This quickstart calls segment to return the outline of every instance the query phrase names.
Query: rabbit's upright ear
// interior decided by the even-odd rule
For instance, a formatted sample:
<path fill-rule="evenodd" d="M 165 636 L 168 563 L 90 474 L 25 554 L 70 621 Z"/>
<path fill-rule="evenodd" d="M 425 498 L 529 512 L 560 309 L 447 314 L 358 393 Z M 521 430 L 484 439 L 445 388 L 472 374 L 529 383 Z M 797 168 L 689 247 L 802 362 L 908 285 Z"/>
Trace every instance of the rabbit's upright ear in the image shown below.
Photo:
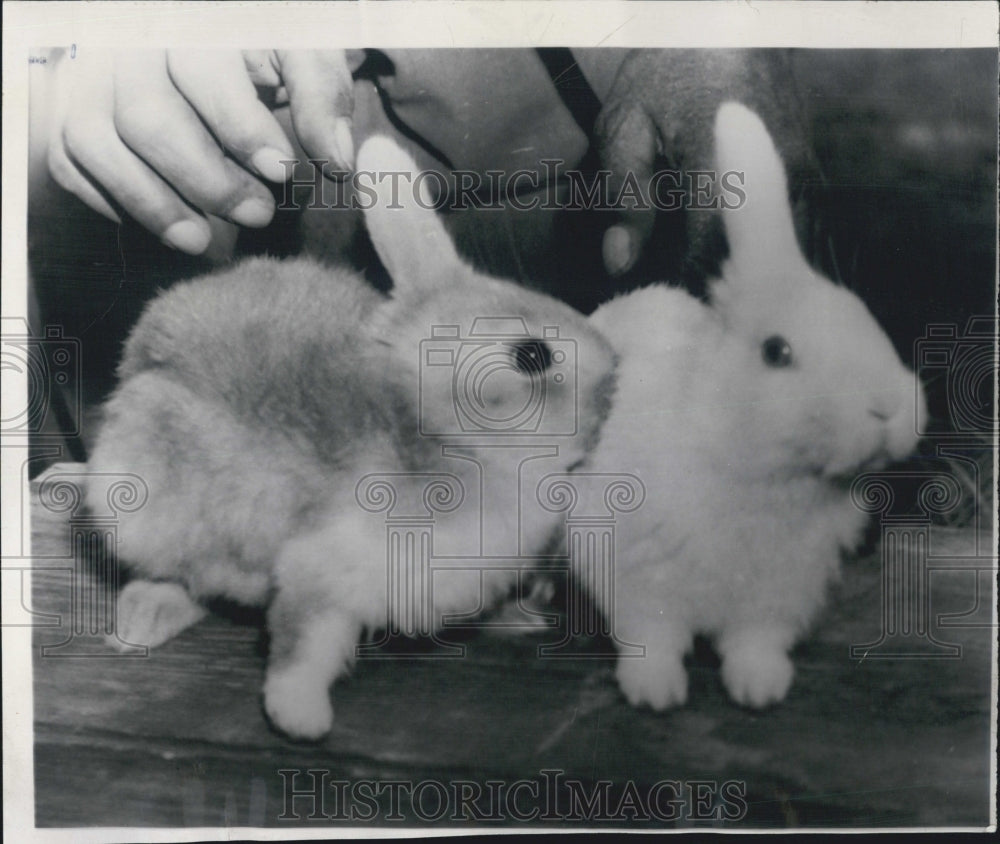
<path fill-rule="evenodd" d="M 761 119 L 753 112 L 739 103 L 727 102 L 720 107 L 716 115 L 715 136 L 717 167 L 720 180 L 727 173 L 742 173 L 745 201 L 741 207 L 722 211 L 732 264 L 742 269 L 742 276 L 804 260 L 795 235 L 784 167 L 771 137 Z"/>
<path fill-rule="evenodd" d="M 449 276 L 446 271 L 462 263 L 444 226 L 433 207 L 433 200 L 427 189 L 427 179 L 418 179 L 420 171 L 413 159 L 393 140 L 384 136 L 373 136 L 363 143 L 357 157 L 357 177 L 362 188 L 366 226 L 377 253 L 390 275 L 397 290 L 431 287 Z"/>

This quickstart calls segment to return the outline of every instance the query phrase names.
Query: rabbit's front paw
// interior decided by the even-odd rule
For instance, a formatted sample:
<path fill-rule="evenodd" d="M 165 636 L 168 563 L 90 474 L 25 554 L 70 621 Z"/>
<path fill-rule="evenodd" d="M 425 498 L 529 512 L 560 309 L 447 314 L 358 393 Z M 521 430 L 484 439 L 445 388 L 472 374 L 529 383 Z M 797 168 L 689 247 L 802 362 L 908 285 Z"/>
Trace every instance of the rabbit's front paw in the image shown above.
<path fill-rule="evenodd" d="M 657 711 L 684 704 L 687 698 L 687 676 L 681 660 L 675 657 L 657 659 L 648 655 L 641 657 L 631 657 L 619 658 L 616 673 L 618 684 L 630 704 L 637 706 L 645 704 Z"/>
<path fill-rule="evenodd" d="M 731 653 L 724 658 L 721 671 L 723 683 L 732 699 L 739 704 L 756 708 L 762 708 L 784 699 L 791 685 L 794 669 L 791 661 L 785 653 L 777 650 L 747 648 Z"/>
<path fill-rule="evenodd" d="M 205 616 L 207 611 L 192 599 L 184 587 L 177 583 L 138 580 L 128 583 L 117 598 L 116 633 L 106 637 L 106 643 L 120 651 L 131 645 L 155 647 L 169 640 Z"/>
<path fill-rule="evenodd" d="M 325 686 L 319 687 L 307 671 L 292 668 L 281 671 L 269 671 L 263 690 L 264 708 L 272 724 L 291 738 L 307 740 L 318 740 L 328 733 L 333 724 L 333 710 L 329 697 L 329 689 Z"/>

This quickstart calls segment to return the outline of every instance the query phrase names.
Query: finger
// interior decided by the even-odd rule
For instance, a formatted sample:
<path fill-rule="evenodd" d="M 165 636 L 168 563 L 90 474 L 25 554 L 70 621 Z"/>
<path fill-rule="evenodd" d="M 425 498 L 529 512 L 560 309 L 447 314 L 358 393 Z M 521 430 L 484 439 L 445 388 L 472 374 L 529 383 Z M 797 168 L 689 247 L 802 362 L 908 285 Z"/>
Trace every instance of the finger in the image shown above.
<path fill-rule="evenodd" d="M 119 137 L 112 118 L 114 106 L 113 64 L 103 57 L 95 57 L 78 71 L 79 84 L 71 99 L 61 104 L 61 130 L 51 151 L 50 166 L 54 173 L 89 204 L 103 213 L 109 210 L 118 218 L 106 196 L 110 198 L 141 224 L 163 238 L 174 247 L 197 255 L 208 245 L 207 225 L 160 179 L 127 148 Z"/>
<path fill-rule="evenodd" d="M 65 53 L 56 60 L 51 90 L 51 111 L 46 124 L 47 165 L 51 176 L 60 187 L 73 194 L 98 213 L 116 222 L 121 222 L 120 217 L 101 193 L 72 162 L 65 148 L 65 135 L 67 127 L 75 120 L 104 121 L 110 125 L 113 106 L 113 91 L 111 81 L 111 66 L 106 54 L 81 50 L 79 56 L 71 60 Z M 81 115 L 79 103 L 88 103 L 87 111 Z"/>
<path fill-rule="evenodd" d="M 281 76 L 288 93 L 293 127 L 303 148 L 312 158 L 330 161 L 334 169 L 352 169 L 354 162 L 354 146 L 351 132 L 353 107 L 353 82 L 345 52 L 341 50 L 319 51 L 298 50 L 294 51 L 278 51 L 277 55 L 281 68 Z"/>
<path fill-rule="evenodd" d="M 268 106 L 275 107 L 287 105 L 288 101 L 287 91 L 281 79 L 280 66 L 276 50 L 244 50 L 242 53 L 245 67 L 253 84 L 258 87 L 274 89 L 273 100 Z"/>
<path fill-rule="evenodd" d="M 54 180 L 61 187 L 74 195 L 99 214 L 120 224 L 121 218 L 104 197 L 89 181 L 72 162 L 66 153 L 62 143 L 52 143 L 48 151 L 48 169 Z"/>
<path fill-rule="evenodd" d="M 291 161 L 294 157 L 290 143 L 275 118 L 259 99 L 242 55 L 236 51 L 171 50 L 166 54 L 171 79 L 207 126 L 223 149 L 250 169 L 273 182 L 284 182 L 292 173 L 281 161 Z"/>
<path fill-rule="evenodd" d="M 164 181 L 199 210 L 225 217 L 241 225 L 262 226 L 269 223 L 274 211 L 274 200 L 267 188 L 256 178 L 233 161 L 227 158 L 190 105 L 178 91 L 168 75 L 165 52 L 126 53 L 117 57 L 115 79 L 115 126 L 124 143 L 162 177 Z"/>
<path fill-rule="evenodd" d="M 242 55 L 245 68 L 253 84 L 264 87 L 277 88 L 282 85 L 279 62 L 275 50 L 243 50 Z"/>
<path fill-rule="evenodd" d="M 112 198 L 140 224 L 157 235 L 167 244 L 188 254 L 200 254 L 209 246 L 211 231 L 206 220 L 192 211 L 170 187 L 146 164 L 121 142 L 112 128 L 103 131 L 98 126 L 92 135 L 82 136 L 83 129 L 77 129 L 70 137 L 69 149 L 73 150 L 76 163 L 110 194 Z"/>
<path fill-rule="evenodd" d="M 655 219 L 655 207 L 651 201 L 650 186 L 654 171 L 657 148 L 657 133 L 653 121 L 640 104 L 631 99 L 604 109 L 599 117 L 596 129 L 597 146 L 603 167 L 609 171 L 609 201 L 616 206 L 617 223 L 604 234 L 603 254 L 606 270 L 613 275 L 620 275 L 628 271 L 636 264 L 651 233 Z"/>

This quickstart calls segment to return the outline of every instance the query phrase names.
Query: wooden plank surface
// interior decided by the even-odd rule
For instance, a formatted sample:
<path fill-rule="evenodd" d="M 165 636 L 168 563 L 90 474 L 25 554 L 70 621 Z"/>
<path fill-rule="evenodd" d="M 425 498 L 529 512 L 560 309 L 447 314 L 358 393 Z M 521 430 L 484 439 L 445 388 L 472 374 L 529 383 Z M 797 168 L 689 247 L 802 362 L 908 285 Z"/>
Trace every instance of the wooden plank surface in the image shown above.
<path fill-rule="evenodd" d="M 557 769 L 591 787 L 607 780 L 612 807 L 630 781 L 642 791 L 663 780 L 746 783 L 746 811 L 741 826 L 980 826 L 987 823 L 990 755 L 990 676 L 994 630 L 982 627 L 937 631 L 942 640 L 962 645 L 960 659 L 850 659 L 848 647 L 875 639 L 880 626 L 881 566 L 878 546 L 847 563 L 815 632 L 795 650 L 796 680 L 785 704 L 757 713 L 731 705 L 722 690 L 715 659 L 707 645 L 697 648 L 691 663 L 691 692 L 687 706 L 665 714 L 630 708 L 616 689 L 607 642 L 580 641 L 574 659 L 538 659 L 535 649 L 551 632 L 513 637 L 481 632 L 462 634 L 467 656 L 460 659 L 364 660 L 333 691 L 337 722 L 327 739 L 316 745 L 291 743 L 267 728 L 259 703 L 267 647 L 259 615 L 211 616 L 144 658 L 117 657 L 98 645 L 89 657 L 42 656 L 41 647 L 65 641 L 70 629 L 73 567 L 67 522 L 35 505 L 33 512 L 34 573 L 31 610 L 59 615 L 59 624 L 34 630 L 36 819 L 39 826 L 350 825 L 348 820 L 309 820 L 310 800 L 287 803 L 281 770 L 322 769 L 330 781 L 487 782 L 545 778 L 541 771 Z M 934 574 L 934 614 L 973 609 L 976 601 L 976 573 L 957 571 Z M 934 528 L 932 554 L 975 554 L 973 532 Z M 383 793 L 376 822 L 392 826 L 391 807 Z M 653 818 L 632 823 L 641 828 L 676 825 Z M 405 824 L 429 824 L 404 805 Z M 326 815 L 336 815 L 336 801 L 323 805 Z M 687 817 L 676 826 L 705 824 Z"/>

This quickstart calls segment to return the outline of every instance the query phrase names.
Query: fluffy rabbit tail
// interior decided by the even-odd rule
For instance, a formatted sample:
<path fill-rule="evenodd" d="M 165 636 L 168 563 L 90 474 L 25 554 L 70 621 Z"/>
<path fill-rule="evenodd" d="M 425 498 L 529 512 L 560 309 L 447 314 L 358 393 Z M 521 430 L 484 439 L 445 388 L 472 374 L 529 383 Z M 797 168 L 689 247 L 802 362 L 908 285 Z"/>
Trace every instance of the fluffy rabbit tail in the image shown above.
<path fill-rule="evenodd" d="M 434 209 L 434 200 L 416 163 L 394 140 L 384 136 L 373 136 L 363 143 L 357 157 L 359 188 L 364 194 L 366 226 L 377 253 L 393 280 L 395 294 L 403 296 L 435 288 L 453 280 L 453 270 L 468 271 L 459 257 L 443 224 Z"/>
<path fill-rule="evenodd" d="M 720 178 L 727 173 L 743 173 L 746 199 L 741 207 L 725 211 L 723 215 L 732 264 L 741 268 L 746 276 L 759 276 L 778 268 L 798 269 L 806 265 L 796 239 L 788 194 L 787 180 L 781 159 L 762 120 L 745 106 L 735 102 L 727 102 L 720 107 L 716 115 L 715 136 L 717 163 Z"/>

